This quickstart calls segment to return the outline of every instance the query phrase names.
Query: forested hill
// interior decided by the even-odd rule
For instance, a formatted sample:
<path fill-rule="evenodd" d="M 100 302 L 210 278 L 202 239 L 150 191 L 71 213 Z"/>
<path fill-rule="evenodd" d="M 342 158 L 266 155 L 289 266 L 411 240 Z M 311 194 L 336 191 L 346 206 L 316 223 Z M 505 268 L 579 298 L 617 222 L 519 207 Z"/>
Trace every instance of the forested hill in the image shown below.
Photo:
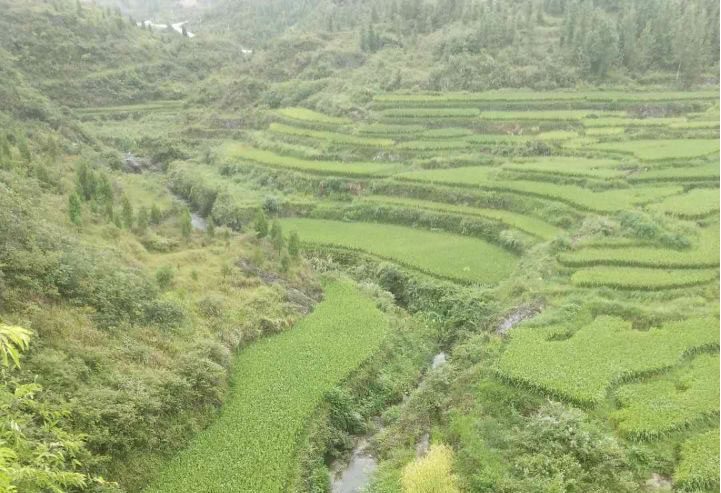
<path fill-rule="evenodd" d="M 578 0 L 410 0 L 390 1 L 280 0 L 273 2 L 221 2 L 205 10 L 195 31 L 222 32 L 224 36 L 254 50 L 252 58 L 240 56 L 212 83 L 224 105 L 279 104 L 316 96 L 315 102 L 334 112 L 348 111 L 354 105 L 337 99 L 340 92 L 359 103 L 369 91 L 385 90 L 422 91 L 464 90 L 473 91 L 510 87 L 543 90 L 581 85 L 602 86 L 666 85 L 682 88 L 718 82 L 719 4 L 711 0 L 674 1 L 658 0 L 602 1 Z M 295 80 L 292 88 L 280 86 L 274 91 L 266 86 Z"/>

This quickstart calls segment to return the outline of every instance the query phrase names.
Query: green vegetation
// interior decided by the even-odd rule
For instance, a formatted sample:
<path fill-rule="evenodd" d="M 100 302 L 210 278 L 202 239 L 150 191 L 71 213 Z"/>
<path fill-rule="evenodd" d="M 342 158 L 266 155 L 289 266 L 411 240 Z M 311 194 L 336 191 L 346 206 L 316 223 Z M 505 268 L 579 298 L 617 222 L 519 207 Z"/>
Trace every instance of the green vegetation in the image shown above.
<path fill-rule="evenodd" d="M 460 205 L 447 204 L 436 202 L 386 196 L 371 196 L 362 198 L 366 201 L 393 204 L 422 208 L 430 210 L 445 212 L 452 214 L 459 214 L 483 217 L 499 221 L 506 225 L 546 240 L 555 238 L 562 233 L 562 229 L 530 216 L 501 209 L 478 208 Z"/>
<path fill-rule="evenodd" d="M 454 0 L 352 1 L 0 0 L 0 490 L 34 493 L 136 493 L 142 491 L 251 491 L 328 492 L 339 488 L 329 470 L 342 471 L 356 443 L 364 443 L 380 465 L 364 489 L 370 493 L 452 491 L 636 493 L 672 478 L 675 491 L 718 490 L 718 292 L 719 5 L 710 1 Z M 328 273 L 325 293 L 316 273 Z"/>
<path fill-rule="evenodd" d="M 388 175 L 393 171 L 393 166 L 388 164 L 370 162 L 366 163 L 356 162 L 339 162 L 307 160 L 297 158 L 290 156 L 276 154 L 272 152 L 248 147 L 242 144 L 232 143 L 225 143 L 220 151 L 226 160 L 241 160 L 275 168 L 290 169 L 324 175 L 334 175 L 360 177 L 368 177 Z"/>
<path fill-rule="evenodd" d="M 474 186 L 487 189 L 535 196 L 551 200 L 556 200 L 570 204 L 584 210 L 610 212 L 631 208 L 635 204 L 642 204 L 676 194 L 682 191 L 679 187 L 640 187 L 629 189 L 614 189 L 606 191 L 597 192 L 577 186 L 567 185 L 558 185 L 544 182 L 493 180 L 494 171 L 489 169 L 476 167 L 416 171 L 398 174 L 396 178 L 404 180 L 456 185 L 466 187 Z"/>
<path fill-rule="evenodd" d="M 674 481 L 685 490 L 694 491 L 706 489 L 710 491 L 719 487 L 719 433 L 718 429 L 713 429 L 688 439 L 683 445 L 681 451 L 681 460 L 678 467 L 674 473 Z"/>
<path fill-rule="evenodd" d="M 530 110 L 528 111 L 485 111 L 481 113 L 480 118 L 490 120 L 510 120 L 514 121 L 533 120 L 559 120 L 563 121 L 572 120 L 577 120 L 594 115 L 599 116 L 592 110 L 559 110 L 537 111 Z M 614 112 L 605 111 L 603 115 L 613 114 Z"/>
<path fill-rule="evenodd" d="M 619 142 L 602 143 L 590 145 L 589 148 L 593 149 L 633 154 L 640 159 L 649 161 L 660 160 L 682 159 L 710 155 L 719 151 L 719 143 L 718 139 L 665 139 L 661 140 L 642 140 Z"/>
<path fill-rule="evenodd" d="M 718 419 L 719 383 L 719 355 L 700 354 L 686 366 L 667 375 L 646 381 L 621 386 L 616 392 L 615 396 L 621 408 L 612 414 L 612 418 L 622 433 L 638 438 L 650 439 L 665 435 L 676 430 L 687 428 L 705 420 L 714 421 Z"/>
<path fill-rule="evenodd" d="M 381 114 L 384 118 L 403 119 L 417 119 L 440 118 L 471 118 L 479 115 L 479 111 L 471 108 L 426 108 L 420 107 L 418 108 L 402 108 L 382 110 Z"/>
<path fill-rule="evenodd" d="M 349 119 L 340 117 L 335 117 L 304 108 L 298 107 L 289 107 L 280 109 L 276 112 L 280 115 L 285 118 L 307 122 L 335 125 L 343 125 L 352 123 Z"/>
<path fill-rule="evenodd" d="M 680 251 L 675 250 L 645 247 L 613 248 L 588 248 L 580 249 L 574 252 L 564 253 L 559 256 L 559 261 L 565 265 L 580 267 L 603 265 L 668 268 L 686 268 L 719 267 L 719 253 L 718 228 L 711 227 L 703 231 L 695 247 Z"/>
<path fill-rule="evenodd" d="M 702 188 L 698 188 L 684 194 L 670 197 L 658 203 L 651 206 L 653 209 L 683 218 L 697 218 L 704 217 L 719 211 L 719 190 L 715 188 L 708 189 Z"/>
<path fill-rule="evenodd" d="M 388 139 L 381 139 L 365 137 L 360 137 L 341 133 L 313 130 L 276 123 L 270 124 L 270 131 L 294 136 L 307 137 L 330 142 L 334 144 L 338 144 L 355 145 L 377 147 L 387 147 L 393 145 L 395 141 Z"/>
<path fill-rule="evenodd" d="M 679 270 L 663 270 L 632 267 L 608 267 L 601 266 L 577 270 L 570 279 L 575 285 L 586 287 L 611 287 L 621 289 L 630 289 L 651 290 L 689 287 L 708 283 L 718 278 L 718 271 L 705 269 Z"/>
<path fill-rule="evenodd" d="M 180 453 L 145 492 L 172 492 L 193 490 L 200 483 L 207 492 L 245 491 L 284 492 L 292 472 L 298 444 L 306 423 L 318 406 L 325 393 L 342 381 L 378 348 L 389 329 L 389 323 L 371 300 L 348 282 L 334 282 L 325 287 L 325 300 L 289 331 L 254 344 L 243 351 L 234 367 L 235 383 L 233 395 L 225 405 L 222 414 L 209 428 L 198 435 L 189 448 Z"/>
<path fill-rule="evenodd" d="M 303 241 L 313 243 L 365 251 L 376 256 L 392 260 L 429 274 L 445 278 L 484 284 L 495 284 L 507 276 L 512 272 L 516 260 L 513 254 L 478 239 L 455 235 L 431 232 L 405 227 L 380 224 L 356 223 L 310 219 L 285 219 L 280 222 L 286 230 L 298 230 Z"/>
<path fill-rule="evenodd" d="M 609 386 L 635 376 L 639 376 L 664 369 L 677 363 L 685 355 L 701 348 L 717 346 L 719 341 L 717 328 L 718 320 L 708 319 L 691 319 L 681 322 L 670 323 L 647 331 L 638 331 L 631 328 L 631 323 L 612 316 L 601 316 L 580 328 L 567 326 L 525 327 L 513 329 L 508 347 L 501 357 L 498 368 L 499 374 L 510 381 L 538 388 L 562 398 L 583 404 L 596 404 L 603 399 Z"/>
<path fill-rule="evenodd" d="M 593 159 L 578 157 L 567 157 L 555 157 L 538 158 L 531 160 L 510 163 L 506 168 L 515 171 L 523 171 L 536 173 L 553 174 L 573 176 L 585 176 L 597 178 L 611 178 L 624 176 L 625 172 L 619 168 L 622 164 L 618 161 L 603 159 Z"/>

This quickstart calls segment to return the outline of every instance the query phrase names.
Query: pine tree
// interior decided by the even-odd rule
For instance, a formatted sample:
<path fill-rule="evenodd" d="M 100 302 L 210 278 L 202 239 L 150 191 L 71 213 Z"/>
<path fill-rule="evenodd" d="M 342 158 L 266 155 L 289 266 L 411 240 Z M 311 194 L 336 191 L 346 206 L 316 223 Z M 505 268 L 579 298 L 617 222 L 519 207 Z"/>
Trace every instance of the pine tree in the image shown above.
<path fill-rule="evenodd" d="M 129 200 L 127 196 L 124 196 L 122 200 L 121 207 L 121 217 L 123 226 L 128 229 L 132 229 L 134 221 L 134 214 L 132 205 Z"/>
<path fill-rule="evenodd" d="M 136 223 L 136 232 L 140 235 L 144 235 L 147 231 L 148 226 L 149 222 L 149 217 L 147 208 L 143 205 L 139 210 Z"/>
<path fill-rule="evenodd" d="M 268 234 L 268 222 L 266 217 L 263 211 L 259 210 L 256 216 L 254 226 L 257 238 L 265 238 Z"/>
<path fill-rule="evenodd" d="M 300 241 L 298 233 L 294 230 L 290 235 L 288 243 L 288 252 L 291 257 L 296 258 L 299 256 L 300 250 Z"/>
<path fill-rule="evenodd" d="M 80 225 L 81 221 L 81 214 L 82 210 L 81 201 L 76 193 L 72 193 L 69 198 L 69 206 L 68 210 L 70 219 L 71 222 L 76 225 Z"/>
<path fill-rule="evenodd" d="M 214 220 L 212 216 L 210 216 L 207 221 L 206 229 L 206 233 L 209 239 L 213 239 L 215 236 L 215 224 Z"/>
<path fill-rule="evenodd" d="M 17 146 L 20 154 L 21 159 L 28 164 L 32 158 L 31 153 L 28 146 L 25 138 L 20 138 Z"/>
<path fill-rule="evenodd" d="M 10 158 L 11 157 L 11 153 L 9 144 L 5 136 L 0 135 L 0 157 Z"/>
<path fill-rule="evenodd" d="M 188 208 L 186 207 L 181 214 L 180 224 L 181 228 L 181 233 L 184 239 L 187 240 L 189 239 L 192 233 L 192 220 L 190 212 Z"/>
<path fill-rule="evenodd" d="M 280 267 L 281 272 L 285 273 L 289 271 L 291 261 L 290 260 L 290 256 L 289 258 L 288 254 L 283 254 L 281 258 L 281 262 Z"/>
<path fill-rule="evenodd" d="M 273 247 L 280 253 L 285 245 L 285 241 L 283 236 L 281 224 L 277 221 L 273 221 L 270 234 Z"/>
<path fill-rule="evenodd" d="M 162 216 L 160 211 L 157 205 L 153 204 L 151 208 L 150 215 L 150 223 L 153 225 L 159 225 L 162 219 Z"/>

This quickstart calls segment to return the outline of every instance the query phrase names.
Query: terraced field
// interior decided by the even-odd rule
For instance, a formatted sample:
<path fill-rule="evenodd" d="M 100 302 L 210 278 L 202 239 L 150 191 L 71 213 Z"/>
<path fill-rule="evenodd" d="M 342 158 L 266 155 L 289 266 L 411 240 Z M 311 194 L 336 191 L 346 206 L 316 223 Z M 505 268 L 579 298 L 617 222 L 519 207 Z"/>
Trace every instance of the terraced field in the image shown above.
<path fill-rule="evenodd" d="M 232 491 L 286 492 L 298 444 L 308 420 L 325 393 L 344 379 L 378 348 L 389 329 L 389 323 L 372 300 L 348 283 L 338 282 L 325 287 L 325 298 L 312 313 L 286 332 L 260 341 L 242 351 L 234 370 L 235 391 L 218 419 L 195 439 L 190 447 L 177 456 L 165 471 L 146 492 L 151 493 L 190 491 L 198 491 L 198 485 L 202 484 L 202 491 L 216 493 Z"/>
<path fill-rule="evenodd" d="M 422 230 L 399 226 L 368 223 L 347 223 L 336 221 L 309 219 L 285 219 L 280 222 L 285 230 L 298 232 L 303 240 L 312 243 L 363 251 L 382 258 L 392 260 L 438 277 L 482 284 L 495 284 L 511 274 L 516 261 L 515 256 L 499 247 L 487 243 L 479 239 Z"/>
<path fill-rule="evenodd" d="M 667 460 L 665 474 L 689 492 L 716 486 L 718 473 L 718 395 L 719 163 L 718 95 L 716 91 L 677 92 L 673 91 L 493 91 L 484 93 L 377 94 L 362 119 L 297 107 L 269 110 L 268 125 L 248 133 L 246 140 L 226 139 L 215 148 L 220 162 L 213 173 L 172 165 L 170 170 L 185 170 L 188 200 L 206 183 L 223 192 L 223 202 L 209 209 L 219 224 L 231 224 L 220 211 L 236 208 L 246 214 L 232 227 L 251 228 L 246 210 L 262 203 L 267 213 L 278 217 L 284 232 L 297 231 L 306 250 L 342 263 L 355 252 L 423 274 L 465 286 L 479 286 L 508 305 L 539 296 L 547 313 L 513 327 L 503 336 L 502 351 L 491 373 L 497 382 L 592 410 L 620 439 L 665 453 L 672 444 L 681 454 Z M 277 491 L 292 455 L 291 449 L 247 461 L 238 450 L 226 451 L 243 468 L 274 462 L 281 464 L 268 473 L 270 491 Z M 203 438 L 192 453 L 177 460 L 175 470 L 194 470 L 212 438 Z M 275 194 L 306 198 L 303 207 L 282 207 L 262 197 Z M 237 426 L 250 436 L 275 414 L 264 408 L 267 415 Z M 295 438 L 302 428 L 298 423 L 311 410 L 310 397 L 285 433 Z M 225 446 L 224 427 L 207 434 Z M 230 408 L 255 415 L 249 404 L 235 403 Z M 235 202 L 227 200 L 233 194 L 245 196 Z M 230 180 L 235 184 L 220 186 L 217 181 Z"/>

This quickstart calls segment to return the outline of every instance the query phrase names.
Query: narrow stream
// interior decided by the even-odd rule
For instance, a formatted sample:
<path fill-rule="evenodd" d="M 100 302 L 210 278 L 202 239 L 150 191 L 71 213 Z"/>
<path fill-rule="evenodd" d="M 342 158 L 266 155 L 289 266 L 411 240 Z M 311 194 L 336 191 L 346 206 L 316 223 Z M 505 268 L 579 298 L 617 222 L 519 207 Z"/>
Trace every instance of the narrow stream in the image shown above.
<path fill-rule="evenodd" d="M 360 439 L 353 450 L 350 461 L 346 465 L 336 462 L 332 468 L 331 477 L 332 493 L 360 493 L 367 487 L 378 466 L 378 462 L 369 449 L 369 435 Z M 447 363 L 447 356 L 446 352 L 439 352 L 432 360 L 431 369 L 435 369 Z M 419 456 L 425 455 L 429 446 L 430 436 L 425 434 L 416 448 Z"/>
<path fill-rule="evenodd" d="M 206 219 L 199 214 L 194 212 L 191 215 L 191 222 L 193 229 L 201 231 L 206 231 L 207 227 L 207 223 Z"/>

